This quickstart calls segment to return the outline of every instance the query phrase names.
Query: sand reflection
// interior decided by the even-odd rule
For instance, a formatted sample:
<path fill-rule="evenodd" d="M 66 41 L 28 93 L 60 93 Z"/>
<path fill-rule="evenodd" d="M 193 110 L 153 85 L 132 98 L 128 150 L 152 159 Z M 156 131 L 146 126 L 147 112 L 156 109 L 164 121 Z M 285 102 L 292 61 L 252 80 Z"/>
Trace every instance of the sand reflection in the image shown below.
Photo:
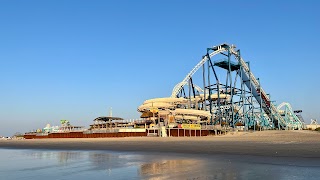
<path fill-rule="evenodd" d="M 63 165 L 65 170 L 67 171 L 69 166 L 71 171 L 73 165 L 75 169 L 82 168 L 82 172 L 90 172 L 94 171 L 106 173 L 109 178 L 118 177 L 119 173 L 124 175 L 127 178 L 133 178 L 157 180 L 168 179 L 238 179 L 267 179 L 291 179 L 295 171 L 295 166 L 287 166 L 283 164 L 276 164 L 274 160 L 267 162 L 265 158 L 261 157 L 261 159 L 254 157 L 247 159 L 245 164 L 241 157 L 235 157 L 225 156 L 222 158 L 216 158 L 209 156 L 205 158 L 198 158 L 191 156 L 170 156 L 155 154 L 132 154 L 120 153 L 71 151 L 33 151 L 26 154 L 34 159 L 45 159 L 51 162 L 57 162 L 57 164 L 49 165 L 42 167 L 32 167 L 24 170 L 44 169 L 44 168 L 48 169 Z M 289 170 L 292 173 L 285 173 Z"/>
<path fill-rule="evenodd" d="M 59 151 L 37 151 L 33 152 L 30 152 L 25 155 L 30 156 L 35 159 L 41 159 L 54 160 L 58 160 L 58 162 L 64 164 L 73 160 L 79 160 L 83 158 L 82 154 L 81 152 Z"/>
<path fill-rule="evenodd" d="M 169 177 L 174 178 L 178 178 L 175 176 L 185 176 L 185 175 L 195 171 L 204 167 L 204 163 L 200 160 L 192 159 L 175 159 L 171 160 L 162 160 L 148 163 L 144 163 L 140 165 L 139 173 L 141 177 L 145 177 L 149 179 L 158 179 L 156 180 L 164 179 L 168 179 Z"/>
<path fill-rule="evenodd" d="M 143 177 L 161 179 L 160 176 L 166 178 L 170 177 L 174 174 L 186 174 L 205 168 L 205 163 L 203 160 L 188 158 L 184 158 L 166 157 L 159 155 L 146 154 L 148 155 L 139 154 L 109 153 L 101 152 L 61 151 L 35 151 L 26 153 L 26 155 L 35 159 L 43 159 L 52 161 L 56 161 L 58 164 L 63 165 L 69 164 L 73 162 L 79 162 L 79 160 L 83 160 L 87 162 L 91 166 L 86 166 L 92 170 L 105 170 L 109 173 L 116 169 L 120 168 L 124 169 L 127 167 L 135 166 L 138 170 L 136 175 Z"/>

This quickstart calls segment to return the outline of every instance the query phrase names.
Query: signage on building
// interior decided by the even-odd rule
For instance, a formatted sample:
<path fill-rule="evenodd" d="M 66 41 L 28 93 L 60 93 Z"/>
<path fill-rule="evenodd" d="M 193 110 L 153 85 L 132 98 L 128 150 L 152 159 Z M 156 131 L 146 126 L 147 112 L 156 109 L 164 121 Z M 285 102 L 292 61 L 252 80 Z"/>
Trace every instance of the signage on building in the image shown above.
<path fill-rule="evenodd" d="M 201 125 L 199 124 L 181 124 L 181 128 L 188 129 L 195 129 L 200 130 L 201 129 Z"/>

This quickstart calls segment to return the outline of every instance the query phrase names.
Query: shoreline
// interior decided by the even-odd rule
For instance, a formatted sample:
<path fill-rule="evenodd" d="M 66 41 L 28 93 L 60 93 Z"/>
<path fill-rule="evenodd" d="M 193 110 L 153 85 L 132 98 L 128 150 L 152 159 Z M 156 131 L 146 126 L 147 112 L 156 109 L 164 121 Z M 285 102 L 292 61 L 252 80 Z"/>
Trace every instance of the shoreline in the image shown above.
<path fill-rule="evenodd" d="M 268 131 L 242 132 L 218 136 L 194 137 L 168 137 L 164 138 L 156 137 L 136 137 L 114 138 L 88 138 L 52 139 L 40 139 L 18 140 L 0 140 L 0 148 L 11 149 L 30 149 L 75 150 L 104 150 L 126 152 L 126 151 L 135 152 L 169 153 L 175 153 L 207 155 L 246 155 L 255 156 L 305 158 L 320 158 L 320 133 L 308 131 L 283 131 L 272 130 Z"/>

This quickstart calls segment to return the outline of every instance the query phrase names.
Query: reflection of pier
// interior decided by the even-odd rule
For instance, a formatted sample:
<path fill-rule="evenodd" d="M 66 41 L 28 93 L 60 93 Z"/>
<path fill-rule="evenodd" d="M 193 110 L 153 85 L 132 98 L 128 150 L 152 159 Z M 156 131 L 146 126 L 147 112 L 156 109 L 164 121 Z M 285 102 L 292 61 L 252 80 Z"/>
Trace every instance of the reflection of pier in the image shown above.
<path fill-rule="evenodd" d="M 156 162 L 145 163 L 140 166 L 140 172 L 139 172 L 141 176 L 145 176 L 162 175 L 168 174 L 168 175 L 173 173 L 186 172 L 190 171 L 191 173 L 194 169 L 195 164 L 196 165 L 198 166 L 202 164 L 200 160 L 189 160 L 177 159 L 175 160 L 164 160 Z M 199 168 L 201 167 L 196 167 Z"/>
<path fill-rule="evenodd" d="M 59 163 L 64 164 L 74 160 L 77 160 L 81 158 L 81 152 L 76 152 L 64 151 L 60 152 L 56 151 L 52 152 L 53 151 L 37 151 L 29 154 L 27 153 L 28 156 L 31 156 L 36 159 L 47 159 L 58 160 Z"/>

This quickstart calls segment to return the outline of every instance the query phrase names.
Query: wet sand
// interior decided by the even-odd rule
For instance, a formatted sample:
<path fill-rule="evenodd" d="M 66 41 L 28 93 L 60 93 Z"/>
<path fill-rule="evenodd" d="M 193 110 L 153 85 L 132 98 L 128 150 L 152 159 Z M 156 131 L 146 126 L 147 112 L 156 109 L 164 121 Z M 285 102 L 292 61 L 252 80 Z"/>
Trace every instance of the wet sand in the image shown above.
<path fill-rule="evenodd" d="M 19 140 L 0 140 L 0 148 L 29 149 L 41 149 L 64 150 L 100 150 L 123 151 L 152 152 L 150 153 L 175 153 L 200 154 L 204 155 L 208 154 L 215 155 L 246 155 L 257 156 L 282 157 L 320 158 L 320 133 L 309 131 L 259 131 L 257 132 L 239 132 L 218 136 L 196 137 L 170 137 L 165 138 L 155 137 L 138 137 L 116 138 L 95 138 L 89 139 L 85 138 L 81 139 L 41 139 Z"/>

